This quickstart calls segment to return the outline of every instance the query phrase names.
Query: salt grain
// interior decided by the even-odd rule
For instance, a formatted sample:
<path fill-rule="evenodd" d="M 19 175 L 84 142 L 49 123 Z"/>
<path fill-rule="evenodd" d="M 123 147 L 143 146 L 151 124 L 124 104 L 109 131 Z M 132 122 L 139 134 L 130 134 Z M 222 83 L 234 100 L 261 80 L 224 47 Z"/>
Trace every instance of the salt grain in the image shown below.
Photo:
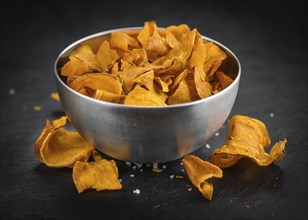
<path fill-rule="evenodd" d="M 210 149 L 212 147 L 208 144 L 205 145 L 207 149 Z"/>
<path fill-rule="evenodd" d="M 180 171 L 185 172 L 185 170 L 183 169 Z"/>
<path fill-rule="evenodd" d="M 274 117 L 274 113 L 270 113 L 269 115 L 272 119 Z"/>
<path fill-rule="evenodd" d="M 163 169 L 167 169 L 165 168 L 168 166 L 164 165 L 162 167 Z"/>
<path fill-rule="evenodd" d="M 118 179 L 121 184 L 122 180 L 122 179 L 120 178 Z"/>
<path fill-rule="evenodd" d="M 130 178 L 131 176 L 133 179 L 134 175 L 135 174 L 130 174 Z"/>
<path fill-rule="evenodd" d="M 140 169 L 140 172 L 143 172 L 143 169 Z"/>
<path fill-rule="evenodd" d="M 138 189 L 136 189 L 132 191 L 134 192 L 132 193 L 136 194 L 140 194 L 140 190 Z"/>
<path fill-rule="evenodd" d="M 188 188 L 188 191 L 192 191 L 192 188 Z"/>
<path fill-rule="evenodd" d="M 217 133 L 216 131 L 215 136 L 219 136 L 220 135 L 218 131 Z"/>
<path fill-rule="evenodd" d="M 136 169 L 137 167 L 138 166 L 133 166 L 132 169 Z"/>
<path fill-rule="evenodd" d="M 173 179 L 175 176 L 174 175 L 170 175 L 170 179 Z"/>
<path fill-rule="evenodd" d="M 179 164 L 183 166 L 184 165 L 182 161 L 181 163 Z"/>
<path fill-rule="evenodd" d="M 158 167 L 158 163 L 153 163 L 153 169 L 157 169 Z"/>
<path fill-rule="evenodd" d="M 9 91 L 9 95 L 13 95 L 17 92 L 13 89 L 10 89 Z"/>
<path fill-rule="evenodd" d="M 133 163 L 139 168 L 140 168 L 144 165 L 142 163 Z"/>
<path fill-rule="evenodd" d="M 160 207 L 160 205 L 155 205 L 157 206 L 152 207 L 153 210 Z"/>

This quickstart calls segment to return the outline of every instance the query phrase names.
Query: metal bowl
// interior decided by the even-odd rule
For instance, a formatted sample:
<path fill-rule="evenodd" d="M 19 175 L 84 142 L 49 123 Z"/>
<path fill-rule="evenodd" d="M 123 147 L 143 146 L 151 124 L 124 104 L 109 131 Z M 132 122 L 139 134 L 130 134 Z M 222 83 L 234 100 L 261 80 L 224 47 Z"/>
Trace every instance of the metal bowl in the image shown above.
<path fill-rule="evenodd" d="M 54 67 L 57 88 L 62 106 L 72 125 L 85 139 L 93 144 L 98 150 L 107 155 L 120 160 L 133 162 L 148 163 L 168 162 L 182 157 L 204 146 L 210 137 L 223 125 L 230 113 L 234 104 L 237 94 L 240 80 L 241 68 L 239 61 L 233 53 L 223 45 L 216 41 L 203 36 L 203 39 L 213 42 L 226 52 L 228 56 L 221 69 L 227 72 L 234 78 L 234 82 L 228 87 L 222 91 L 207 98 L 188 103 L 159 107 L 142 107 L 128 106 L 101 101 L 83 95 L 68 87 L 59 74 L 59 70 L 64 64 L 68 60 L 68 56 L 73 52 L 75 48 L 81 45 L 88 45 L 96 52 L 101 43 L 110 36 L 110 33 L 116 31 L 141 29 L 141 27 L 132 27 L 106 31 L 91 35 L 75 42 L 66 48 L 57 58 Z"/>

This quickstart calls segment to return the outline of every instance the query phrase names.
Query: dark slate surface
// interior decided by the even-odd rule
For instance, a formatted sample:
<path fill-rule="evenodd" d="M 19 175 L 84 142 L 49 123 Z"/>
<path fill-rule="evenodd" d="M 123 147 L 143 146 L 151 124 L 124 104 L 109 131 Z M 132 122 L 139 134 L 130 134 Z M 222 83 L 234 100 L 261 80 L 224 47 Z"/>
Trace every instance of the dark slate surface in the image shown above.
<path fill-rule="evenodd" d="M 11 2 L 1 6 L 1 140 L 0 219 L 81 219 L 85 217 L 99 219 L 275 219 L 306 219 L 308 214 L 307 207 L 307 154 L 308 150 L 307 141 L 307 18 L 304 5 L 294 1 L 286 3 L 264 1 L 245 4 L 239 1 L 225 2 L 202 2 L 188 1 L 182 4 L 171 1 L 102 3 L 98 1 L 78 2 L 49 1 L 43 4 L 38 1 L 30 3 Z M 288 138 L 286 158 L 281 162 L 265 167 L 259 167 L 248 160 L 242 160 L 232 168 L 224 170 L 224 177 L 220 179 L 213 179 L 214 189 L 213 201 L 209 202 L 185 179 L 169 179 L 171 174 L 182 174 L 181 160 L 166 163 L 167 168 L 160 174 L 153 173 L 149 167 L 143 166 L 143 172 L 134 169 L 117 160 L 120 176 L 123 180 L 123 191 L 103 192 L 87 191 L 79 195 L 74 187 L 70 169 L 51 169 L 40 163 L 33 151 L 33 146 L 43 127 L 46 119 L 54 119 L 63 114 L 61 104 L 49 98 L 49 94 L 56 91 L 53 75 L 53 64 L 60 51 L 79 38 L 104 30 L 130 26 L 142 26 L 145 20 L 156 20 L 159 26 L 186 23 L 192 28 L 196 27 L 202 34 L 217 40 L 229 47 L 240 59 L 242 66 L 242 76 L 238 96 L 231 115 L 242 114 L 261 119 L 267 126 L 273 143 L 285 137 Z M 224 142 L 227 129 L 226 124 L 209 142 L 211 149 L 204 147 L 193 153 L 206 160 L 213 148 L 220 146 Z M 141 189 L 140 196 L 132 193 L 135 188 Z M 33 111 L 35 105 L 42 106 L 42 111 Z M 274 117 L 270 117 L 270 113 L 274 113 Z"/>

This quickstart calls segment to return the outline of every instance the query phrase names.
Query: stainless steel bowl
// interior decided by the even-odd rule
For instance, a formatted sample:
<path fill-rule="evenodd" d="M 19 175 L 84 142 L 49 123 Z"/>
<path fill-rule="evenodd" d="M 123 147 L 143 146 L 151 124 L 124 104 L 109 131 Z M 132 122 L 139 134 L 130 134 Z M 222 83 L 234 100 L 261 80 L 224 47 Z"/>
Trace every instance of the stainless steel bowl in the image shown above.
<path fill-rule="evenodd" d="M 96 52 L 101 43 L 109 36 L 111 32 L 128 29 L 141 29 L 140 27 L 128 28 L 111 30 L 88 36 L 68 46 L 57 58 L 54 67 L 57 88 L 63 108 L 73 126 L 86 140 L 90 142 L 100 151 L 114 158 L 125 161 L 146 163 L 163 162 L 171 161 L 182 157 L 204 146 L 210 137 L 223 125 L 231 111 L 237 95 L 240 80 L 241 68 L 239 61 L 233 53 L 223 45 L 207 37 L 202 37 L 206 40 L 211 41 L 222 48 L 227 53 L 228 58 L 221 68 L 233 76 L 234 82 L 228 87 L 222 91 L 208 98 L 188 103 L 161 107 L 136 107 L 110 103 L 90 98 L 79 93 L 68 87 L 59 74 L 59 70 L 68 59 L 68 57 L 76 47 L 87 44 Z"/>

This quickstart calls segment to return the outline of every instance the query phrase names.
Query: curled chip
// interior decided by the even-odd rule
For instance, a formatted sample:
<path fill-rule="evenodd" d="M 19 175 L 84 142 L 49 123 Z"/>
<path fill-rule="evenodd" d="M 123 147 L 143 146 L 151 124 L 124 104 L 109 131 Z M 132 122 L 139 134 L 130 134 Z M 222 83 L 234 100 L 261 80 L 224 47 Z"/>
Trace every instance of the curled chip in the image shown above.
<path fill-rule="evenodd" d="M 89 162 L 83 161 L 78 161 L 74 164 L 73 171 L 73 180 L 78 192 L 80 193 L 87 189 L 96 189 L 96 191 L 107 190 L 117 190 L 122 189 L 122 186 L 118 179 L 118 170 L 116 164 L 114 160 L 109 160 L 103 159 L 97 151 L 93 151 L 93 155 L 94 161 Z"/>
<path fill-rule="evenodd" d="M 34 150 L 40 160 L 45 164 L 50 167 L 72 167 L 76 161 L 87 161 L 93 150 L 93 146 L 87 142 L 80 136 L 78 132 L 72 132 L 62 128 L 66 123 L 67 119 L 65 116 L 55 120 L 54 120 L 52 125 L 47 119 L 46 125 L 37 141 L 36 141 Z"/>
<path fill-rule="evenodd" d="M 226 143 L 220 148 L 213 151 L 210 157 L 210 162 L 222 168 L 232 167 L 238 160 L 244 157 L 248 157 L 254 161 L 260 166 L 266 166 L 274 162 L 282 160 L 285 155 L 285 146 L 287 139 L 285 138 L 274 145 L 271 149 L 269 154 L 265 152 L 264 148 L 270 144 L 270 138 L 266 127 L 264 123 L 259 120 L 245 116 L 240 115 L 236 115 L 231 118 L 229 125 Z"/>
<path fill-rule="evenodd" d="M 173 25 L 165 28 L 158 28 L 156 21 L 146 21 L 142 30 L 125 30 L 113 32 L 100 44 L 96 53 L 90 46 L 85 44 L 77 48 L 69 57 L 69 59 L 60 70 L 60 74 L 66 78 L 67 85 L 81 94 L 100 100 L 127 105 L 160 106 L 171 105 L 189 102 L 205 98 L 219 92 L 231 84 L 234 80 L 228 76 L 228 74 L 223 72 L 221 67 L 227 59 L 227 54 L 218 46 L 213 43 L 203 39 L 201 35 L 196 28 L 192 30 L 185 23 L 177 26 Z M 156 99 L 154 94 L 158 95 L 162 100 Z M 139 96 L 143 96 L 139 101 L 135 98 Z"/>
<path fill-rule="evenodd" d="M 213 185 L 210 183 L 206 182 L 207 179 L 214 177 L 218 178 L 222 178 L 223 174 L 221 169 L 219 167 L 201 159 L 200 158 L 193 155 L 188 155 L 182 160 L 186 171 L 189 178 L 193 185 L 199 189 L 203 196 L 209 200 L 213 199 L 212 198 L 213 192 Z"/>

